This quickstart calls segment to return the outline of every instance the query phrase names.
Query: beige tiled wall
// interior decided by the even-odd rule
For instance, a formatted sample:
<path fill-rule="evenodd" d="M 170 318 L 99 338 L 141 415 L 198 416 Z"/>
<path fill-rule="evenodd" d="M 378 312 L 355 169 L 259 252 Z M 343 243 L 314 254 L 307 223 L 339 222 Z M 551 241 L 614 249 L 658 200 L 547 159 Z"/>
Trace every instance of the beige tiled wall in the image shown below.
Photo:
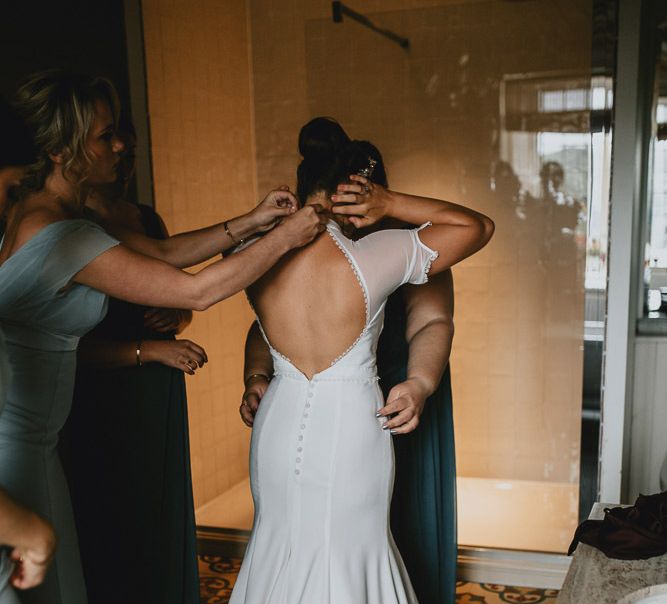
<path fill-rule="evenodd" d="M 256 202 L 254 144 L 246 3 L 242 0 L 142 0 L 156 207 L 172 233 L 205 226 L 246 211 Z M 194 493 L 197 507 L 209 501 L 246 476 L 249 432 L 239 419 L 238 405 L 242 391 L 242 354 L 245 332 L 252 319 L 244 297 L 240 295 L 198 315 L 183 336 L 205 346 L 211 362 L 194 377 L 187 377 Z"/>
<path fill-rule="evenodd" d="M 412 39 L 410 54 L 354 23 L 332 24 L 329 3 L 315 0 L 201 0 L 144 0 L 143 5 L 157 208 L 173 232 L 198 227 L 248 209 L 260 192 L 283 183 L 293 184 L 297 162 L 296 139 L 300 126 L 315 115 L 334 115 L 354 137 L 374 140 L 385 154 L 392 186 L 398 189 L 459 200 L 494 215 L 500 225 L 494 241 L 485 251 L 456 268 L 457 328 L 453 365 L 458 467 L 460 475 L 577 482 L 581 396 L 581 333 L 583 325 L 583 288 L 578 258 L 570 258 L 563 267 L 539 265 L 531 255 L 540 244 L 536 232 L 520 238 L 488 191 L 489 164 L 496 154 L 498 131 L 498 83 L 503 74 L 590 69 L 590 2 L 557 0 L 511 3 L 498 0 L 356 0 L 354 8 Z M 200 506 L 246 475 L 248 435 L 236 416 L 240 393 L 241 345 L 251 315 L 239 296 L 197 317 L 186 336 L 207 346 L 212 364 L 188 382 L 195 495 Z"/>
<path fill-rule="evenodd" d="M 582 369 L 583 289 L 581 256 L 538 262 L 539 232 L 517 233 L 516 224 L 494 200 L 489 187 L 490 164 L 499 151 L 499 83 L 504 74 L 590 70 L 591 26 L 590 3 L 577 0 L 536 0 L 532 2 L 403 0 L 355 2 L 354 8 L 369 15 L 379 24 L 411 38 L 410 53 L 352 22 L 332 23 L 329 2 L 250 0 L 258 174 L 260 189 L 278 181 L 293 184 L 298 157 L 296 146 L 298 130 L 311 116 L 336 116 L 353 137 L 373 140 L 384 153 L 393 188 L 464 202 L 492 215 L 500 226 L 489 248 L 455 268 L 457 334 L 452 358 L 458 469 L 461 476 L 469 476 L 576 483 L 578 478 Z"/>

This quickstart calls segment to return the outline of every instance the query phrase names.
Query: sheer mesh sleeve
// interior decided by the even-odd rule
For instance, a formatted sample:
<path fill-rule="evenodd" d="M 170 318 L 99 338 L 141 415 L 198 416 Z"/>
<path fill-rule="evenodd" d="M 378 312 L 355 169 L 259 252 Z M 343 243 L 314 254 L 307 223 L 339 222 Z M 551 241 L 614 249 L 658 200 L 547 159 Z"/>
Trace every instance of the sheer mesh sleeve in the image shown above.
<path fill-rule="evenodd" d="M 422 243 L 418 233 L 432 223 L 427 223 L 418 228 L 407 230 L 392 229 L 375 232 L 363 238 L 355 243 L 352 253 L 365 280 L 371 302 L 371 311 L 375 312 L 381 305 L 386 297 L 399 287 L 407 283 L 418 284 L 426 283 L 432 262 L 438 257 L 438 253 Z"/>

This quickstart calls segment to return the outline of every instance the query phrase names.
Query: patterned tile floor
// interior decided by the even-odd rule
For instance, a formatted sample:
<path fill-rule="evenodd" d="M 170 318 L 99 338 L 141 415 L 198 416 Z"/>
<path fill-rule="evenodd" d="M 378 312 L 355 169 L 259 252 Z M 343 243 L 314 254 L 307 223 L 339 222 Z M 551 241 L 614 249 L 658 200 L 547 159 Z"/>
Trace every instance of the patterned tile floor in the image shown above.
<path fill-rule="evenodd" d="M 521 604 L 530 604 L 555 603 L 558 591 L 505 586 L 459 582 L 457 586 L 457 604 L 498 604 L 502 603 Z M 237 558 L 228 558 L 212 555 L 199 555 L 200 586 L 201 604 L 227 604 L 240 566 L 241 560 Z"/>

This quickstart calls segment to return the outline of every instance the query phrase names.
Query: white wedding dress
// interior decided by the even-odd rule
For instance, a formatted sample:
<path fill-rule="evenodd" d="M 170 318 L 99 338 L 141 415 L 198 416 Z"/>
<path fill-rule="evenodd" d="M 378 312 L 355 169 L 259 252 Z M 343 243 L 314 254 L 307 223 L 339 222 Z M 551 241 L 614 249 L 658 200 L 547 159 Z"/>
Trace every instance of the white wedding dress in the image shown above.
<path fill-rule="evenodd" d="M 376 373 L 376 349 L 383 323 L 384 307 L 388 296 L 404 283 L 424 284 L 436 253 L 420 242 L 417 229 L 380 231 L 355 242 L 345 237 L 333 220 L 326 229 L 347 258 L 363 290 L 366 309 L 365 327 L 356 342 L 326 369 L 309 379 L 270 344 L 275 373 L 254 421 L 250 454 L 250 472 L 255 511 L 252 534 L 231 599 L 230 604 L 411 604 L 417 601 L 388 524 L 393 485 L 394 463 L 392 437 L 375 414 L 384 404 Z"/>

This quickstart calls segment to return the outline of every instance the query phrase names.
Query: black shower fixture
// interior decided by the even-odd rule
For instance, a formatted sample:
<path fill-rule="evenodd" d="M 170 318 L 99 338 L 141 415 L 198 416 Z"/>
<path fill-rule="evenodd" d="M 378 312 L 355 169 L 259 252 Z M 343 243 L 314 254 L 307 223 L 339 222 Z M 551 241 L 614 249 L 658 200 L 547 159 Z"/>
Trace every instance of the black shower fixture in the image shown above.
<path fill-rule="evenodd" d="M 381 28 L 372 23 L 369 18 L 355 11 L 339 1 L 332 1 L 333 22 L 338 23 L 342 23 L 344 15 L 356 21 L 374 31 L 398 44 L 403 48 L 407 50 L 411 47 L 409 39 L 401 36 L 389 30 Z"/>

